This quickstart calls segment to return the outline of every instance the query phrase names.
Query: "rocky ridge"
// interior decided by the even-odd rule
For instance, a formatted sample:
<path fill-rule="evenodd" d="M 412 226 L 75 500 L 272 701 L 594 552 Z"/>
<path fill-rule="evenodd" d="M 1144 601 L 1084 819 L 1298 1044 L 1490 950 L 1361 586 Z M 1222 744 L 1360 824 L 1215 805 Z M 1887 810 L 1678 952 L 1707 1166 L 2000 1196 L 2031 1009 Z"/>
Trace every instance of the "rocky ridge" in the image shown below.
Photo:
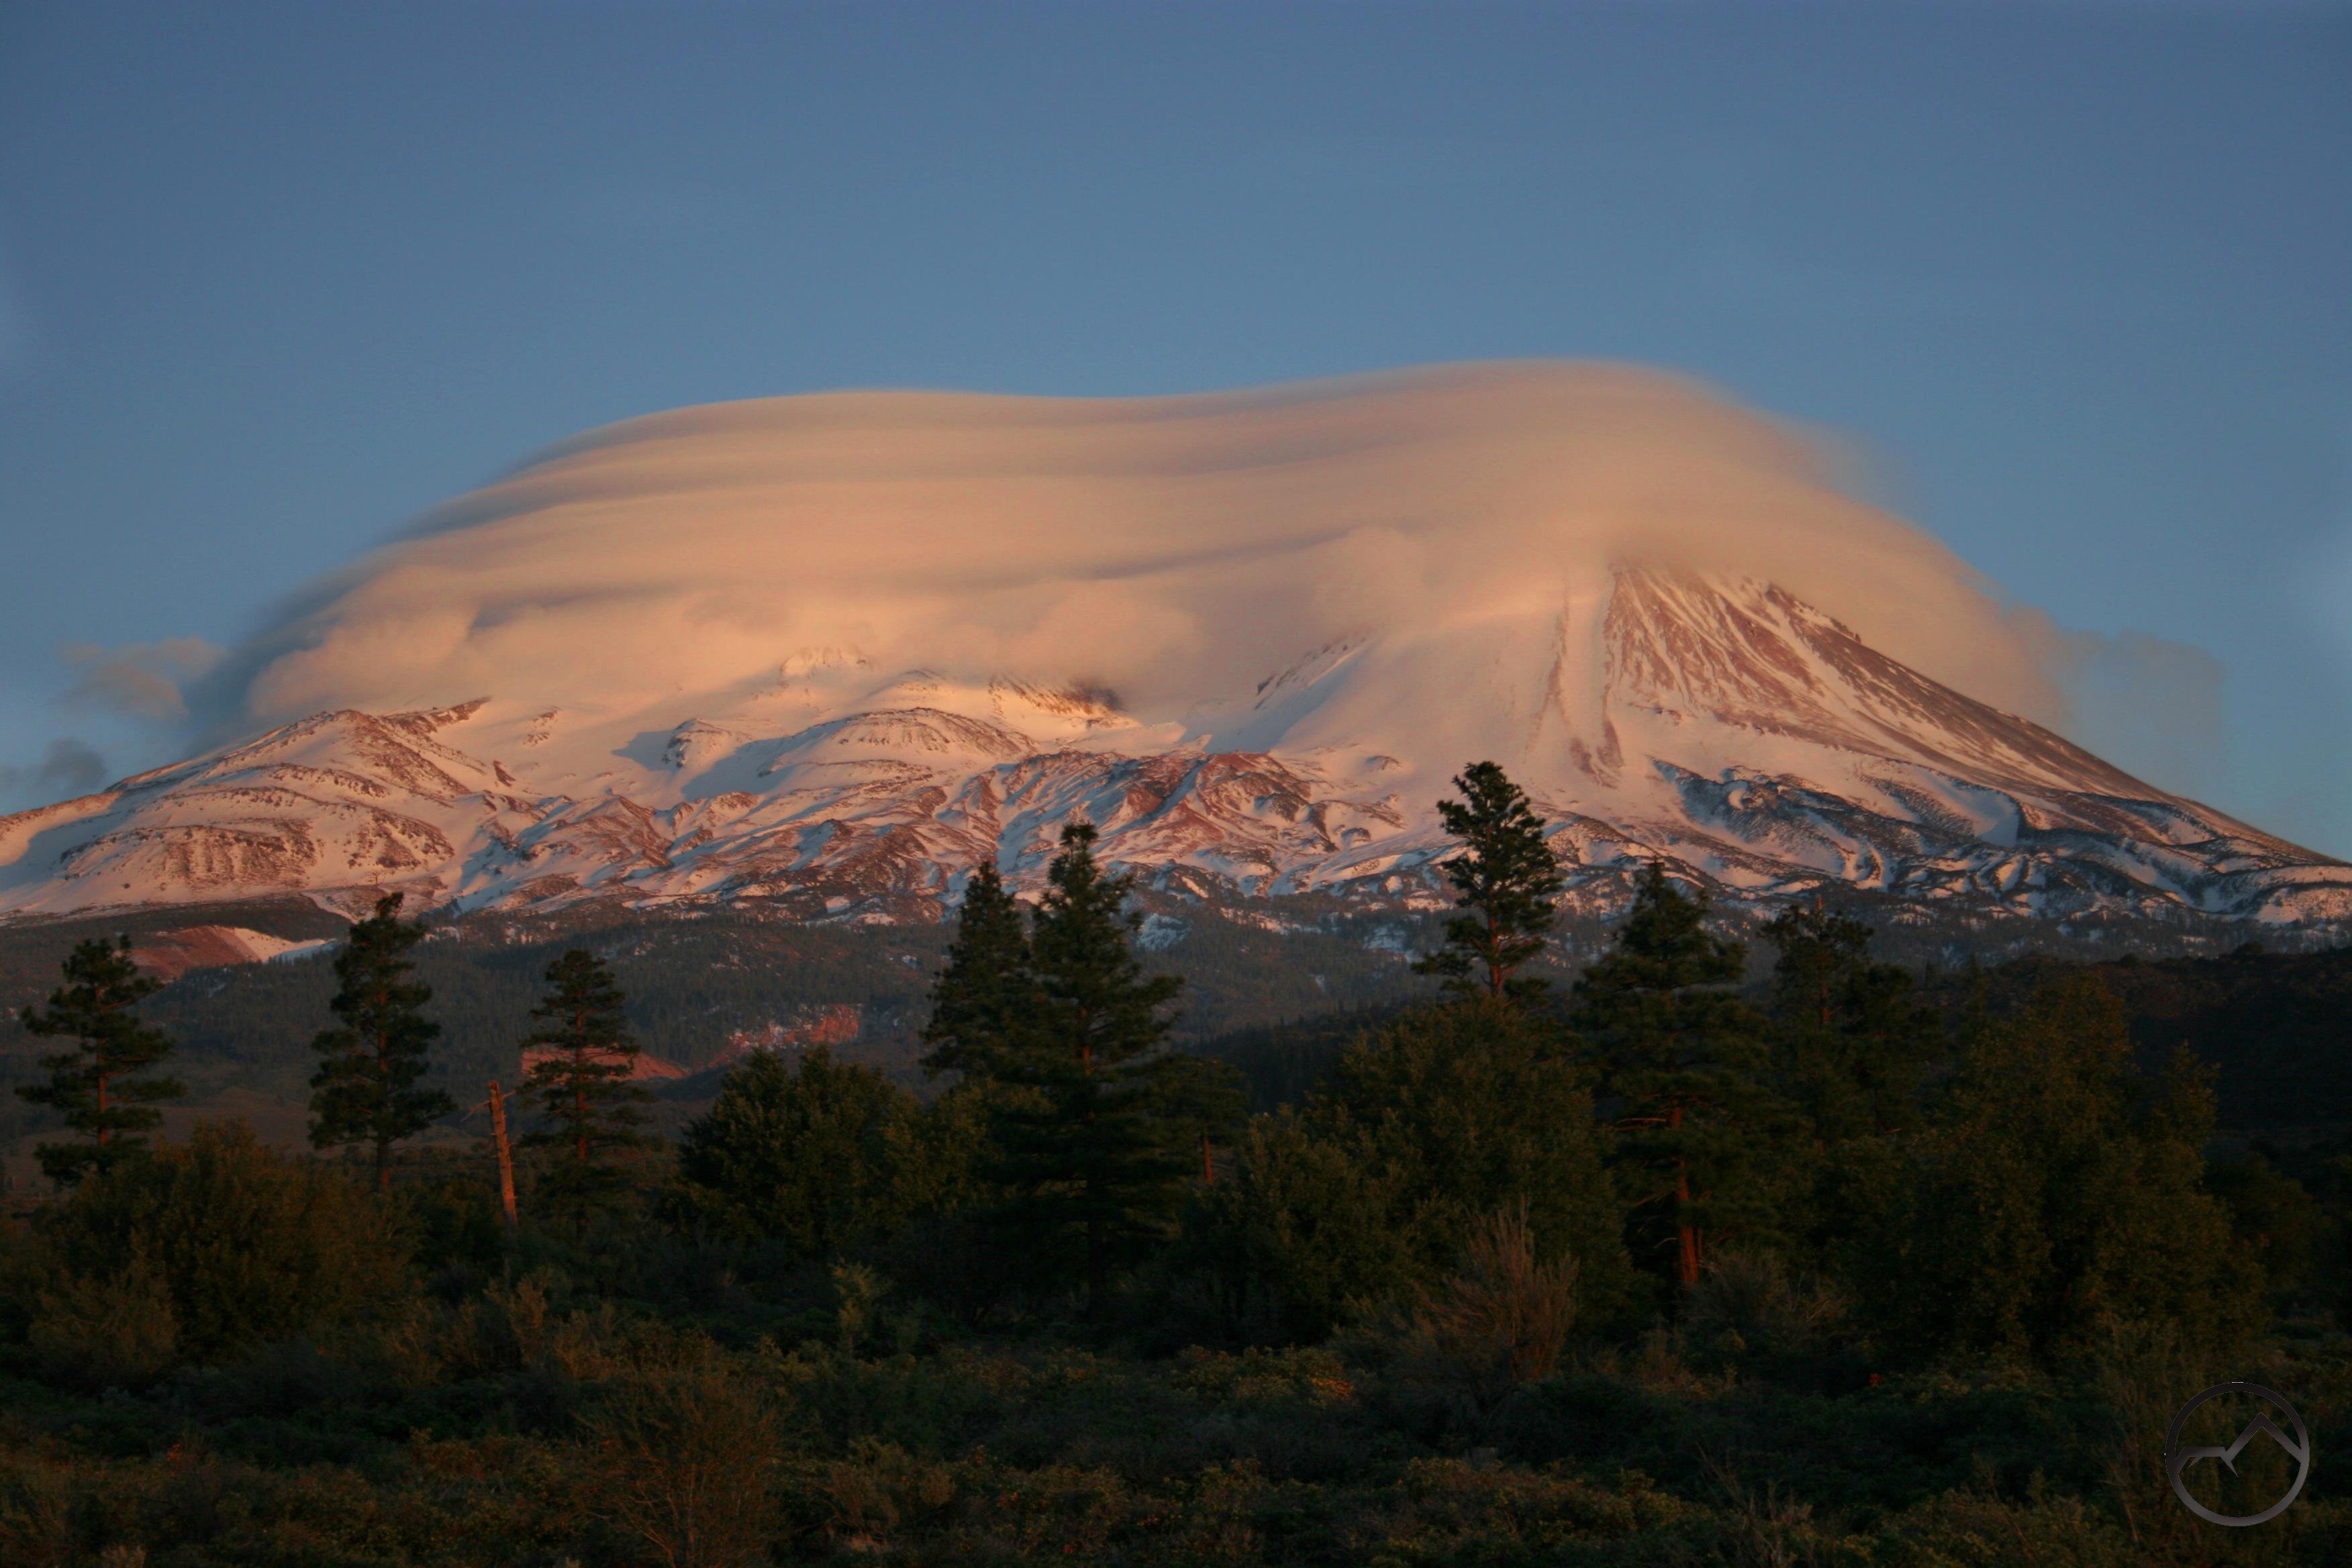
<path fill-rule="evenodd" d="M 1467 756 L 1444 755 L 1444 664 L 1370 633 L 1307 650 L 1240 697 L 1154 722 L 1082 684 L 912 671 L 884 678 L 852 649 L 805 650 L 781 663 L 776 689 L 734 712 L 688 716 L 612 746 L 565 709 L 487 699 L 397 714 L 334 710 L 0 823 L 0 915 L 24 917 L 296 893 L 353 914 L 383 888 L 409 892 L 413 908 L 547 911 L 596 900 L 677 912 L 762 900 L 803 919 L 936 920 L 975 864 L 991 858 L 1017 886 L 1038 886 L 1062 824 L 1080 816 L 1101 828 L 1103 853 L 1165 895 L 1244 902 L 1311 892 L 1420 909 L 1443 901 L 1436 800 Z M 2315 933 L 2352 920 L 2352 868 L 2133 778 L 2048 730 L 1928 679 L 1773 584 L 1621 564 L 1601 587 L 1509 629 L 1487 661 L 1513 672 L 1502 688 L 1461 688 L 1457 700 L 1502 704 L 1519 744 L 1503 762 L 1551 819 L 1575 912 L 1607 913 L 1639 864 L 1660 858 L 1730 904 L 1759 909 L 1839 884 L 1889 896 L 1913 919 L 2239 921 Z"/>

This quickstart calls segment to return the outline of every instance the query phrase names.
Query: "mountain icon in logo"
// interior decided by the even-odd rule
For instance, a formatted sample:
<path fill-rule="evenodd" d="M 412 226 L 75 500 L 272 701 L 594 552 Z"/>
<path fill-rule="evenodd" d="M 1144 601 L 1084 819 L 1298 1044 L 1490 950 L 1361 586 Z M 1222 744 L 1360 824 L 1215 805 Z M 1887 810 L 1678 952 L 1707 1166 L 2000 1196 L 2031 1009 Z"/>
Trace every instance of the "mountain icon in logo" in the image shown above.
<path fill-rule="evenodd" d="M 2246 1527 L 2263 1523 L 2281 1513 L 2296 1499 L 2309 1477 L 2312 1460 L 2310 1438 L 2298 1413 L 2283 1396 L 2259 1384 L 2231 1381 L 2202 1391 L 2176 1415 L 2167 1434 L 2166 1468 L 2173 1490 L 2187 1508 L 2207 1521 L 2228 1527 Z M 2191 1495 L 2182 1475 L 2188 1465 L 2205 1460 L 2216 1461 L 2235 1475 L 2237 1461 L 2258 1434 L 2268 1436 L 2296 1465 L 2294 1479 L 2279 1499 L 2259 1512 L 2243 1516 L 2222 1515 L 2206 1507 Z M 2189 1417 L 2205 1403 L 2230 1393 L 2250 1395 L 2273 1407 L 2293 1427 L 2293 1436 L 2264 1411 L 2253 1415 L 2228 1446 L 2183 1446 L 2180 1435 Z"/>

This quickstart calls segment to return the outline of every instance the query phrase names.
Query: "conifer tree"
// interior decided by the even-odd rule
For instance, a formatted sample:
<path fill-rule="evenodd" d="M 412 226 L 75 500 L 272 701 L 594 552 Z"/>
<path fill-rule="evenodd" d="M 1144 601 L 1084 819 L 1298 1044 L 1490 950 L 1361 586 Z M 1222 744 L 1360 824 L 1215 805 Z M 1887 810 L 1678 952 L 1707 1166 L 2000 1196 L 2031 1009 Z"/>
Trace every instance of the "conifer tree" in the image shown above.
<path fill-rule="evenodd" d="M 1415 973 L 1440 976 L 1448 994 L 1525 1000 L 1541 994 L 1549 983 L 1517 972 L 1542 952 L 1562 882 L 1558 861 L 1524 793 L 1493 762 L 1478 762 L 1454 779 L 1465 799 L 1439 801 L 1437 808 L 1446 829 L 1465 848 L 1444 866 L 1463 912 L 1446 921 L 1444 947 L 1414 964 Z"/>
<path fill-rule="evenodd" d="M 1294 1338 L 1320 1338 L 1365 1305 L 1408 1297 L 1456 1273 L 1481 1225 L 1498 1211 L 1522 1214 L 1539 1259 L 1574 1259 L 1577 1322 L 1603 1330 L 1633 1321 L 1650 1292 L 1626 1256 L 1622 1212 L 1604 1158 L 1591 1096 L 1554 1015 L 1479 997 L 1412 1008 L 1357 1037 L 1304 1103 L 1255 1118 L 1236 1142 L 1234 1169 L 1187 1215 L 1196 1255 L 1226 1286 L 1225 1304 L 1244 1333 L 1273 1324 Z"/>
<path fill-rule="evenodd" d="M 1973 1351 L 2058 1362 L 2084 1354 L 2116 1332 L 2159 1331 L 2197 1350 L 2226 1348 L 2261 1321 L 2263 1274 L 2258 1256 L 2231 1235 L 2228 1207 L 2207 1189 L 2203 1152 L 2215 1126 L 2210 1073 L 2183 1054 L 2153 1082 L 2136 1073 L 2123 1008 L 2095 974 L 2060 975 L 2012 1016 L 1983 1021 L 1968 1045 L 1931 1125 L 1906 1144 L 1905 1193 L 1876 1231 L 1855 1247 L 1853 1271 L 1874 1330 L 1891 1348 L 1923 1358 Z"/>
<path fill-rule="evenodd" d="M 1859 919 L 1830 910 L 1819 900 L 1790 906 L 1760 930 L 1761 937 L 1779 950 L 1770 990 L 1775 1041 L 1783 1073 L 1811 1120 L 1815 1138 L 1826 1143 L 1869 1134 L 1891 1132 L 1910 1119 L 1920 1070 L 1938 1042 L 1934 1016 L 1917 999 L 1912 975 L 1899 965 L 1874 963 L 1868 955 L 1873 929 Z"/>
<path fill-rule="evenodd" d="M 1763 1222 L 1759 1177 L 1751 1167 L 1757 1132 L 1769 1113 L 1763 1102 L 1765 1053 L 1759 1026 L 1736 994 L 1744 972 L 1744 945 L 1705 931 L 1709 900 L 1683 895 L 1654 860 L 1644 872 L 1614 948 L 1585 971 L 1575 984 L 1575 1022 L 1600 1057 L 1603 1094 L 1618 1103 L 1613 1127 L 1621 1158 L 1633 1175 L 1633 1207 L 1664 1205 L 1674 1259 L 1672 1276 L 1683 1289 L 1697 1283 L 1710 1234 L 1729 1226 L 1752 1229 Z"/>
<path fill-rule="evenodd" d="M 949 1097 L 928 1108 L 872 1067 L 838 1061 L 821 1045 L 791 1062 L 779 1051 L 760 1050 L 729 1074 L 710 1111 L 688 1125 L 679 1141 L 671 1208 L 681 1216 L 740 1241 L 782 1241 L 807 1258 L 821 1258 L 897 1229 L 917 1215 L 950 1207 L 961 1197 L 971 1159 L 972 1122 Z"/>
<path fill-rule="evenodd" d="M 315 1037 L 313 1047 L 326 1058 L 313 1077 L 310 1138 L 314 1148 L 366 1146 L 373 1149 L 375 1186 L 380 1193 L 389 1189 L 391 1148 L 456 1109 L 445 1092 L 415 1087 L 428 1069 L 428 1049 L 440 1026 L 420 1012 L 432 994 L 429 985 L 413 978 L 415 966 L 405 955 L 424 938 L 421 925 L 398 920 L 403 895 L 389 892 L 379 899 L 372 916 L 355 923 L 333 966 L 340 986 L 330 1005 L 341 1023 Z"/>
<path fill-rule="evenodd" d="M 1241 1101 L 1230 1068 L 1169 1050 L 1166 1009 L 1181 985 L 1176 976 L 1146 976 L 1131 948 L 1140 916 L 1124 910 L 1132 878 L 1104 873 L 1094 858 L 1095 828 L 1081 822 L 1066 826 L 1030 942 L 1036 982 L 1035 1017 L 992 1069 L 996 1081 L 1013 1090 L 994 1102 L 992 1174 L 1013 1196 L 1006 1215 L 1041 1251 L 1076 1250 L 1092 1313 L 1101 1309 L 1113 1268 L 1143 1245 L 1168 1236 L 1196 1164 L 1199 1141 L 1236 1120 Z"/>
<path fill-rule="evenodd" d="M 135 1007 L 160 984 L 139 972 L 130 956 L 131 940 L 123 935 L 114 944 L 99 938 L 79 942 L 62 963 L 63 985 L 51 993 L 47 1011 L 27 1007 L 19 1017 L 24 1027 L 36 1037 L 73 1038 L 77 1048 L 41 1058 L 49 1080 L 16 1089 L 22 1099 L 59 1110 L 67 1126 L 87 1142 L 39 1144 L 36 1152 L 44 1173 L 60 1186 L 73 1186 L 93 1171 L 103 1171 L 144 1146 L 145 1135 L 161 1123 L 156 1103 L 185 1093 L 178 1080 L 150 1075 L 174 1047 L 171 1037 L 137 1017 Z"/>
<path fill-rule="evenodd" d="M 583 1233 L 591 1212 L 613 1202 L 628 1185 L 628 1176 L 613 1157 L 651 1143 L 641 1131 L 650 1093 L 633 1078 L 640 1047 L 628 1031 L 623 1011 L 625 999 L 603 960 L 574 948 L 552 963 L 544 975 L 550 990 L 530 1016 L 543 1023 L 522 1042 L 527 1070 L 521 1095 L 536 1101 L 541 1125 L 520 1140 L 521 1146 L 552 1151 L 555 1156 L 542 1183 L 542 1192 L 572 1217 L 575 1237 Z"/>
<path fill-rule="evenodd" d="M 1021 905 L 1004 887 L 993 862 L 977 866 L 967 883 L 946 968 L 933 987 L 933 1013 L 921 1037 L 929 1049 L 921 1064 L 930 1078 L 955 1071 L 975 1084 L 992 1077 L 996 1067 L 1015 1049 L 1023 1029 L 1034 1024 L 1039 998 Z"/>

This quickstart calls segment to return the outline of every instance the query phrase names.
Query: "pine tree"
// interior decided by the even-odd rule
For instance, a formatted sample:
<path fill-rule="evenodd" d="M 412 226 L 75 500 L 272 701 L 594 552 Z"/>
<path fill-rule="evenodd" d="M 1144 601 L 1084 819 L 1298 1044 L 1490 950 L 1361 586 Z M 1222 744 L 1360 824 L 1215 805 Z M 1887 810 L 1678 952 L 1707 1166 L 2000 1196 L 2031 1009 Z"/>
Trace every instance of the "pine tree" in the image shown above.
<path fill-rule="evenodd" d="M 1391 1226 L 1418 1253 L 1423 1284 L 1454 1273 L 1477 1225 L 1498 1211 L 1519 1209 L 1546 1259 L 1570 1255 L 1577 1261 L 1580 1321 L 1595 1326 L 1622 1320 L 1638 1290 L 1623 1246 L 1622 1215 L 1604 1163 L 1591 1097 L 1557 1019 L 1547 1013 L 1481 999 L 1414 1009 L 1366 1035 L 1343 1053 L 1309 1104 L 1314 1119 L 1350 1128 L 1360 1158 L 1374 1169 L 1407 1173 L 1408 1203 L 1391 1217 Z"/>
<path fill-rule="evenodd" d="M 610 1204 L 629 1186 L 628 1175 L 613 1158 L 652 1142 L 641 1131 L 650 1093 L 633 1078 L 640 1048 L 627 1028 L 623 1013 L 625 998 L 603 961 L 583 950 L 572 949 L 551 964 L 544 976 L 551 989 L 530 1016 L 544 1022 L 522 1042 L 527 1073 L 520 1094 L 537 1101 L 541 1125 L 519 1140 L 521 1146 L 556 1152 L 541 1189 L 558 1208 L 571 1212 L 575 1237 L 583 1234 L 591 1212 Z"/>
<path fill-rule="evenodd" d="M 1091 1314 L 1102 1309 L 1113 1268 L 1145 1245 L 1168 1236 L 1194 1170 L 1200 1141 L 1235 1121 L 1241 1099 L 1231 1068 L 1169 1050 L 1166 1009 L 1181 985 L 1176 976 L 1145 976 L 1130 945 L 1141 917 L 1123 910 L 1132 878 L 1104 874 L 1093 857 L 1096 830 L 1087 824 L 1066 826 L 1045 897 L 1037 910 L 1031 945 L 1037 989 L 1034 1021 L 992 1069 L 995 1081 L 1010 1090 L 993 1104 L 992 1176 L 1013 1195 L 1007 1214 L 1045 1261 L 1066 1248 L 1077 1252 Z"/>
<path fill-rule="evenodd" d="M 1942 1044 L 1941 1024 L 1918 999 L 1912 975 L 1900 966 L 1871 961 L 1872 928 L 1816 900 L 1784 909 L 1759 934 L 1779 950 L 1771 984 L 1769 1035 L 1776 1086 L 1789 1099 L 1791 1133 L 1774 1162 L 1784 1233 L 1801 1244 L 1800 1260 L 1815 1268 L 1832 1267 L 1837 1249 L 1853 1235 L 1874 1228 L 1899 1194 L 1902 1132 L 1918 1123 L 1922 1070 Z"/>
<path fill-rule="evenodd" d="M 933 987 L 933 1013 L 920 1037 L 929 1048 L 920 1064 L 930 1078 L 955 1071 L 974 1083 L 991 1078 L 997 1065 L 1015 1049 L 1023 1029 L 1034 1024 L 1040 1002 L 1021 906 L 1004 887 L 993 863 L 982 863 L 968 879 L 947 966 Z"/>
<path fill-rule="evenodd" d="M 836 1061 L 826 1047 L 816 1046 L 793 1063 L 779 1052 L 760 1050 L 729 1074 L 711 1110 L 688 1126 L 678 1143 L 672 1212 L 735 1240 L 783 1242 L 806 1258 L 822 1258 L 897 1230 L 915 1215 L 951 1206 L 961 1196 L 970 1164 L 972 1122 L 952 1095 L 929 1107 L 872 1067 Z"/>
<path fill-rule="evenodd" d="M 18 1088 L 21 1098 L 57 1109 L 68 1127 L 88 1142 L 40 1144 L 36 1150 L 43 1173 L 60 1186 L 73 1186 L 93 1171 L 103 1171 L 144 1146 L 145 1135 L 162 1122 L 155 1103 L 182 1096 L 185 1089 L 175 1079 L 148 1076 L 174 1047 L 171 1037 L 137 1018 L 136 1005 L 160 988 L 156 981 L 140 973 L 130 956 L 131 940 L 125 935 L 113 944 L 99 938 L 78 943 L 62 964 L 63 985 L 51 993 L 47 1012 L 27 1007 L 19 1018 L 26 1031 L 37 1037 L 74 1038 L 78 1048 L 42 1058 L 49 1081 Z"/>
<path fill-rule="evenodd" d="M 1710 901 L 1681 894 L 1654 860 L 1644 872 L 1615 947 L 1584 972 L 1575 985 L 1575 1024 L 1599 1053 L 1604 1094 L 1619 1105 L 1613 1127 L 1621 1157 L 1637 1175 L 1632 1207 L 1665 1204 L 1674 1255 L 1673 1279 L 1685 1289 L 1697 1282 L 1710 1234 L 1728 1227 L 1753 1229 L 1763 1220 L 1759 1176 L 1751 1167 L 1757 1136 L 1770 1113 L 1763 1101 L 1765 1054 L 1758 1025 L 1735 991 L 1744 973 L 1744 946 L 1705 931 Z"/>
<path fill-rule="evenodd" d="M 1448 994 L 1529 1000 L 1548 988 L 1547 981 L 1517 973 L 1542 952 L 1562 882 L 1558 861 L 1524 793 L 1493 762 L 1478 762 L 1454 779 L 1464 801 L 1442 800 L 1437 808 L 1446 829 L 1465 848 L 1444 866 L 1464 914 L 1448 919 L 1444 948 L 1415 963 L 1414 972 L 1440 976 Z"/>
<path fill-rule="evenodd" d="M 1823 1142 L 1894 1131 L 1910 1118 L 1921 1069 L 1938 1044 L 1935 1017 L 1917 999 L 1912 975 L 1898 965 L 1874 963 L 1869 956 L 1873 928 L 1817 900 L 1788 907 L 1759 933 L 1779 950 L 1770 993 L 1776 1043 L 1783 1072 Z"/>
<path fill-rule="evenodd" d="M 1930 1126 L 1906 1146 L 1906 1191 L 1877 1229 L 1854 1248 L 1853 1270 L 1874 1330 L 1890 1347 L 1923 1358 L 1976 1351 L 2058 1363 L 2084 1354 L 2115 1332 L 2158 1330 L 2198 1350 L 2229 1346 L 2261 1321 L 2263 1272 L 2259 1256 L 2231 1234 L 2228 1207 L 2208 1190 L 2203 1151 L 2215 1124 L 2209 1073 L 2184 1055 L 2152 1083 L 2136 1073 L 2123 1008 L 2095 974 L 2061 974 L 2012 1016 L 1983 1022 L 1967 1047 Z"/>
<path fill-rule="evenodd" d="M 334 966 L 340 987 L 330 1005 L 341 1024 L 316 1036 L 312 1047 L 326 1058 L 313 1077 L 310 1136 L 314 1148 L 372 1146 L 376 1190 L 389 1190 L 391 1148 L 456 1109 L 448 1095 L 415 1086 L 428 1069 L 428 1049 L 440 1028 L 419 1011 L 431 997 L 431 987 L 413 978 L 415 966 L 405 956 L 424 937 L 421 926 L 398 920 L 401 894 L 382 895 L 372 916 L 354 924 Z"/>

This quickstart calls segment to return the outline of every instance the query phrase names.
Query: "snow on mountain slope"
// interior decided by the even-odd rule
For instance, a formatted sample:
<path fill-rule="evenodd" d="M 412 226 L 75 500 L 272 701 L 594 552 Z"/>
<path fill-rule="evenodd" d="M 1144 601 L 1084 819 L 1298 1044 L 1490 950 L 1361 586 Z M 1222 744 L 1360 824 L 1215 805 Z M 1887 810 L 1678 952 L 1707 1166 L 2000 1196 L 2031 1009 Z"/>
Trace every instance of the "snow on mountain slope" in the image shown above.
<path fill-rule="evenodd" d="M 89 796 L 0 820 L 0 915 L 299 892 L 355 911 L 383 885 L 464 909 L 770 900 L 798 914 L 858 920 L 935 915 L 982 858 L 1034 885 L 1072 816 L 1099 824 L 1106 850 L 1171 892 L 1250 898 L 1313 890 L 1426 904 L 1438 899 L 1436 801 L 1469 761 L 1500 761 L 1553 818 L 1580 908 L 1619 900 L 1633 863 L 1663 855 L 1739 900 L 1766 902 L 1838 880 L 1937 909 L 2019 916 L 2213 916 L 2309 927 L 2352 920 L 2352 870 L 2140 781 L 2062 739 L 2065 706 L 2033 627 L 1931 537 L 1842 491 L 1835 468 L 1797 434 L 1675 378 L 1626 367 L 1541 363 L 1444 367 L 1308 385 L 1133 401 L 860 392 L 684 409 L 585 434 L 428 516 L 406 535 L 311 589 L 187 694 L 219 748 Z"/>
<path fill-rule="evenodd" d="M 803 690 L 787 731 L 764 694 L 715 718 L 691 717 L 605 752 L 601 768 L 537 768 L 531 734 L 550 722 L 543 708 L 488 700 L 389 715 L 329 712 L 65 805 L 0 821 L 0 910 L 31 913 L 299 890 L 352 911 L 385 886 L 461 909 L 557 907 L 592 898 L 656 908 L 771 898 L 810 915 L 873 919 L 935 917 L 982 858 L 1034 888 L 1064 823 L 1079 816 L 1102 828 L 1105 855 L 1171 892 L 1244 898 L 1313 890 L 1428 905 L 1447 845 L 1433 809 L 1449 774 L 1477 754 L 1496 754 L 1551 817 L 1577 905 L 1619 898 L 1630 865 L 1664 856 L 1734 901 L 1769 901 L 1840 881 L 1979 914 L 2222 917 L 2305 925 L 2352 918 L 2352 870 L 2126 775 L 2043 728 L 1968 698 L 1872 649 L 1846 627 L 1772 584 L 1630 565 L 1540 611 L 1499 617 L 1439 643 L 1365 634 L 1306 650 L 1234 700 L 1154 724 L 1123 713 L 1107 692 L 917 671 L 882 676 L 853 658 L 835 660 L 824 690 Z M 1507 714 L 1509 744 L 1472 753 L 1444 733 L 1465 710 L 1484 741 Z"/>
<path fill-rule="evenodd" d="M 167 983 L 196 969 L 305 958 L 320 954 L 338 945 L 330 940 L 293 941 L 246 928 L 203 924 L 186 927 L 148 936 L 134 949 L 133 959 L 140 970 Z"/>

